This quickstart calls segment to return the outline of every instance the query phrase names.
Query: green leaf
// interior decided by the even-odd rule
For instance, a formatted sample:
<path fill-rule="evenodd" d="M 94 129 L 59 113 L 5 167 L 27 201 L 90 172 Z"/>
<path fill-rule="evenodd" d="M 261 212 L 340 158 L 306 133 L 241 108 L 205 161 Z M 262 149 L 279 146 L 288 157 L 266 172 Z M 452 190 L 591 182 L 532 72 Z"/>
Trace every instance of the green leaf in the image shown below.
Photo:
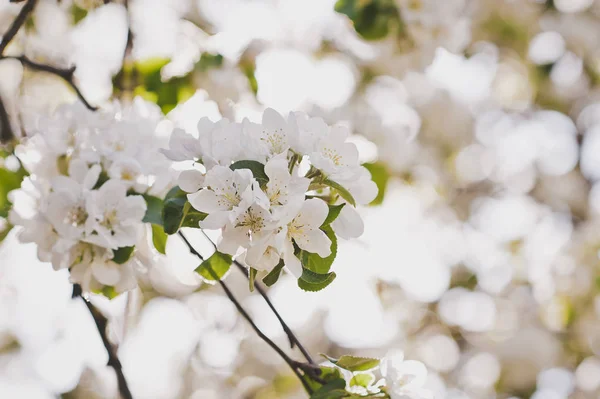
<path fill-rule="evenodd" d="M 131 246 L 127 247 L 121 247 L 116 250 L 113 251 L 113 256 L 112 261 L 118 264 L 123 264 L 129 260 L 133 252 L 135 247 L 134 246 Z"/>
<path fill-rule="evenodd" d="M 154 246 L 158 251 L 159 253 L 164 254 L 166 253 L 166 244 L 168 236 L 164 231 L 162 226 L 156 224 L 152 224 L 152 239 Z"/>
<path fill-rule="evenodd" d="M 352 386 L 361 386 L 366 388 L 373 384 L 374 380 L 375 382 L 375 377 L 372 373 L 368 372 L 360 372 L 362 373 L 357 373 L 353 375 L 352 379 L 349 381 L 349 385 Z"/>
<path fill-rule="evenodd" d="M 380 205 L 383 201 L 385 194 L 388 182 L 390 178 L 390 174 L 388 170 L 385 165 L 379 162 L 374 163 L 367 163 L 363 165 L 371 174 L 372 179 L 376 184 L 378 188 L 378 192 L 377 197 L 369 205 Z"/>
<path fill-rule="evenodd" d="M 215 252 L 213 255 L 201 263 L 199 267 L 194 270 L 203 277 L 207 282 L 215 281 L 219 279 L 223 278 L 230 268 L 232 261 L 232 256 L 218 252 Z"/>
<path fill-rule="evenodd" d="M 329 209 L 329 212 L 324 222 L 322 223 L 321 228 L 323 228 L 329 225 L 334 221 L 336 220 L 340 213 L 342 209 L 346 204 L 344 202 L 343 204 L 335 205 L 328 205 Z"/>
<path fill-rule="evenodd" d="M 355 372 L 364 371 L 368 371 L 373 369 L 379 366 L 381 360 L 374 358 L 360 357 L 345 355 L 337 359 L 330 357 L 324 354 L 320 354 L 325 358 L 336 365 L 336 366 L 349 371 Z"/>
<path fill-rule="evenodd" d="M 182 227 L 190 227 L 199 228 L 199 222 L 204 219 L 207 215 L 194 209 L 187 199 L 187 194 L 178 187 L 173 187 L 165 197 L 164 204 L 162 211 L 162 223 L 165 233 L 170 234 L 168 235 L 174 234 Z"/>
<path fill-rule="evenodd" d="M 256 276 L 258 271 L 255 269 L 251 267 L 250 266 L 248 274 L 249 280 L 249 288 L 250 292 L 253 292 L 255 288 L 255 282 Z"/>
<path fill-rule="evenodd" d="M 206 218 L 207 214 L 202 212 L 198 211 L 192 207 L 189 201 L 184 209 L 184 218 L 181 227 L 186 227 L 199 228 L 199 222 Z"/>
<path fill-rule="evenodd" d="M 341 378 L 338 378 L 331 381 L 324 385 L 313 393 L 310 397 L 310 399 L 334 399 L 343 398 L 349 396 L 348 392 L 345 391 L 346 384 L 345 380 Z"/>
<path fill-rule="evenodd" d="M 143 223 L 150 223 L 158 225 L 163 225 L 162 216 L 163 201 L 159 198 L 146 194 L 143 195 L 143 196 L 147 204 L 147 208 L 146 213 L 143 219 Z"/>
<path fill-rule="evenodd" d="M 164 200 L 164 206 L 162 212 L 163 225 L 165 233 L 170 235 L 174 234 L 178 231 L 182 224 L 185 216 L 185 208 L 187 203 L 187 199 L 183 197 L 175 197 Z"/>
<path fill-rule="evenodd" d="M 233 170 L 240 169 L 249 169 L 252 173 L 254 177 L 259 183 L 263 187 L 269 180 L 269 179 L 264 170 L 264 165 L 258 161 L 248 160 L 243 160 L 232 163 L 229 168 Z"/>
<path fill-rule="evenodd" d="M 400 16 L 400 12 L 393 0 L 338 0 L 335 5 L 335 11 L 346 15 L 353 22 L 354 28 L 358 34 L 367 40 L 379 40 L 385 38 L 391 30 L 395 28 L 402 35 L 406 34 L 404 23 Z"/>
<path fill-rule="evenodd" d="M 299 257 L 303 266 L 307 269 L 318 274 L 327 274 L 329 271 L 337 253 L 337 238 L 331 226 L 327 225 L 327 226 L 320 228 L 332 242 L 331 247 L 331 254 L 325 258 L 320 257 L 318 254 L 305 251 L 300 251 Z"/>
<path fill-rule="evenodd" d="M 311 271 L 305 268 L 303 268 L 301 277 L 299 278 L 301 279 L 308 283 L 313 284 L 317 284 L 322 283 L 328 280 L 333 272 L 325 274 L 319 274 Z"/>
<path fill-rule="evenodd" d="M 327 287 L 336 277 L 335 271 L 330 273 L 326 274 L 326 278 L 321 280 L 318 282 L 310 282 L 303 279 L 302 277 L 298 279 L 298 287 L 305 291 L 312 292 L 316 292 L 321 290 Z M 305 271 L 307 269 L 303 269 L 303 276 Z"/>
<path fill-rule="evenodd" d="M 322 183 L 336 190 L 340 196 L 353 206 L 357 206 L 355 200 L 349 191 L 338 183 L 328 179 L 323 179 Z"/>
<path fill-rule="evenodd" d="M 283 260 L 279 260 L 281 261 L 262 279 L 263 283 L 269 287 L 275 284 L 278 280 L 281 274 L 284 264 Z"/>

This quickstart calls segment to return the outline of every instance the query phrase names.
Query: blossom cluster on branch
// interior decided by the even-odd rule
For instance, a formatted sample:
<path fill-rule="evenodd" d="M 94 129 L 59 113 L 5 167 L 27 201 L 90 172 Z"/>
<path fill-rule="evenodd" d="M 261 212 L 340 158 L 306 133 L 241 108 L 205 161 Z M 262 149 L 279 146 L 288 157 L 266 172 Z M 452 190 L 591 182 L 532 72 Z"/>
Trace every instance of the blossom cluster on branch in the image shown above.
<path fill-rule="evenodd" d="M 338 235 L 343 238 L 356 238 L 362 234 L 363 223 L 354 206 L 371 202 L 377 194 L 377 188 L 367 169 L 360 165 L 356 145 L 348 141 L 350 131 L 342 126 L 329 126 L 320 118 L 313 118 L 299 112 L 291 113 L 286 119 L 274 110 L 266 109 L 260 123 L 253 123 L 246 119 L 240 124 L 224 119 L 216 123 L 207 118 L 201 118 L 196 137 L 179 130 L 175 131 L 164 154 L 174 161 L 183 162 L 190 168 L 181 172 L 178 179 L 179 187 L 185 192 L 192 207 L 201 213 L 199 225 L 206 229 L 222 229 L 222 238 L 218 245 L 218 251 L 234 256 L 243 248 L 245 263 L 255 270 L 273 272 L 275 281 L 284 266 L 301 281 L 299 286 L 308 290 L 322 289 L 336 277 L 329 270 L 336 254 Z"/>
<path fill-rule="evenodd" d="M 101 292 L 105 290 L 123 292 L 136 286 L 134 246 L 143 238 L 144 218 L 147 208 L 144 195 L 163 192 L 168 189 L 172 179 L 168 161 L 162 159 L 159 153 L 161 141 L 155 134 L 156 125 L 160 120 L 161 113 L 142 101 L 137 101 L 131 106 L 122 108 L 116 103 L 113 109 L 96 113 L 89 111 L 80 103 L 62 106 L 50 117 L 43 116 L 31 122 L 31 137 L 24 140 L 15 151 L 29 175 L 23 180 L 22 188 L 11 193 L 14 205 L 9 219 L 12 224 L 22 226 L 19 237 L 24 242 L 33 242 L 37 244 L 39 259 L 52 263 L 55 269 L 69 268 L 72 281 L 81 285 L 85 292 Z"/>

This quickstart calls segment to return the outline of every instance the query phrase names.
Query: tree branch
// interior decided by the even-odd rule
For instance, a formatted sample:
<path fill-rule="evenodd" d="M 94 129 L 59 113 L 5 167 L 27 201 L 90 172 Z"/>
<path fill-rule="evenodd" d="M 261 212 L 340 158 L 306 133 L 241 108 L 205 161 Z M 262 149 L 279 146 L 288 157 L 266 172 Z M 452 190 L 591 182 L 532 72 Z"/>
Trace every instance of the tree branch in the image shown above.
<path fill-rule="evenodd" d="M 133 399 L 123 372 L 121 363 L 114 347 L 110 342 L 107 335 L 106 330 L 108 322 L 107 318 L 86 298 L 82 294 L 82 290 L 80 284 L 74 284 L 72 296 L 73 298 L 80 297 L 84 302 L 94 320 L 96 326 L 109 357 L 107 365 L 114 369 L 118 380 L 118 389 L 122 399 Z"/>
<path fill-rule="evenodd" d="M 309 353 L 283 319 L 282 317 L 276 309 L 268 296 L 263 286 L 259 283 L 255 281 L 255 287 L 279 321 L 289 340 L 292 349 L 297 346 L 307 361 L 311 364 L 316 364 Z M 235 259 L 233 262 L 242 273 L 249 279 L 248 269 Z M 208 241 L 216 248 L 215 244 L 206 234 L 203 229 L 201 230 Z"/>
<path fill-rule="evenodd" d="M 16 35 L 27 19 L 29 15 L 33 10 L 38 0 L 28 0 L 23 6 L 15 19 L 9 28 L 6 32 L 2 37 L 2 41 L 0 43 L 0 55 L 3 54 L 5 49 L 11 41 Z"/>
<path fill-rule="evenodd" d="M 19 61 L 23 66 L 35 71 L 46 72 L 57 76 L 64 80 L 68 84 L 70 85 L 84 105 L 90 110 L 94 111 L 98 109 L 98 107 L 93 106 L 87 101 L 74 81 L 74 74 L 76 67 L 72 66 L 67 69 L 59 68 L 48 65 L 35 62 L 24 55 L 18 56 L 0 56 L 0 59 L 13 59 Z"/>
<path fill-rule="evenodd" d="M 276 344 L 259 329 L 250 316 L 237 300 L 229 288 L 217 275 L 209 266 L 207 269 L 214 279 L 219 283 L 229 299 L 234 305 L 238 311 L 247 321 L 260 338 L 279 354 L 280 356 L 288 365 L 300 380 L 309 394 L 312 394 L 312 389 L 299 371 L 300 370 L 304 370 L 301 363 L 292 359 Z M 185 243 L 191 252 L 202 260 L 204 259 L 195 249 L 181 231 L 178 233 Z"/>

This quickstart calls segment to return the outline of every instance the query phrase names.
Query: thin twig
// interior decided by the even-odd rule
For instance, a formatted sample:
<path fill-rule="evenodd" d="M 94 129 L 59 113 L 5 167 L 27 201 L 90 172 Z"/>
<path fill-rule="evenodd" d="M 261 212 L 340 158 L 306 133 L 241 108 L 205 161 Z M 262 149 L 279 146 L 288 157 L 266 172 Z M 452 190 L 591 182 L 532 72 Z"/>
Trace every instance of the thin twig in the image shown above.
<path fill-rule="evenodd" d="M 86 298 L 82 294 L 82 290 L 80 284 L 74 284 L 72 298 L 80 297 L 83 300 L 94 320 L 96 326 L 109 357 L 107 365 L 114 369 L 117 377 L 119 393 L 123 399 L 133 399 L 133 398 L 122 370 L 122 366 L 114 347 L 110 342 L 107 335 L 106 330 L 108 322 L 107 318 Z"/>
<path fill-rule="evenodd" d="M 29 15 L 33 10 L 36 4 L 37 0 L 28 0 L 23 6 L 15 19 L 9 28 L 4 34 L 0 43 L 0 55 L 3 54 L 5 49 L 11 41 L 16 35 L 27 19 Z"/>
<path fill-rule="evenodd" d="M 66 69 L 62 68 L 58 68 L 53 66 L 39 63 L 30 59 L 24 55 L 18 56 L 0 56 L 0 59 L 13 59 L 19 61 L 23 66 L 36 71 L 45 72 L 58 76 L 70 85 L 84 105 L 89 109 L 93 111 L 97 110 L 99 108 L 90 104 L 83 95 L 74 80 L 74 74 L 76 67 L 72 66 Z"/>
<path fill-rule="evenodd" d="M 312 389 L 299 371 L 303 367 L 300 367 L 301 363 L 292 359 L 276 344 L 259 329 L 250 316 L 237 300 L 229 288 L 209 266 L 207 269 L 214 279 L 219 283 L 229 299 L 234 305 L 240 314 L 246 319 L 258 336 L 280 355 L 281 358 L 285 361 L 300 380 L 309 394 L 312 394 Z M 191 252 L 203 260 L 203 258 L 195 249 L 181 231 L 178 234 L 183 240 Z"/>
<path fill-rule="evenodd" d="M 276 309 L 268 296 L 266 291 L 260 283 L 255 282 L 255 287 L 277 318 L 288 338 L 292 349 L 297 346 L 307 361 L 311 364 L 316 364 L 309 353 L 283 319 L 282 317 Z M 248 270 L 246 267 L 236 260 L 232 261 L 242 273 L 249 279 Z M 203 230 L 201 230 L 208 241 L 216 248 L 215 243 L 206 234 Z"/>

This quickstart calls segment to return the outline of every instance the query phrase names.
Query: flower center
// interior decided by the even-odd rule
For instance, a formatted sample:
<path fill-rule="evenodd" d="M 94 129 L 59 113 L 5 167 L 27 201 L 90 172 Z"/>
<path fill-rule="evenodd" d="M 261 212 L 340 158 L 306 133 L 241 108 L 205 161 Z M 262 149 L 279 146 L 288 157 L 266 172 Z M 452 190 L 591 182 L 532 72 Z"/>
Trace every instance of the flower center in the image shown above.
<path fill-rule="evenodd" d="M 76 227 L 83 225 L 87 219 L 88 216 L 86 210 L 81 206 L 77 206 L 79 207 L 72 208 L 68 211 L 63 221 L 66 224 L 71 226 Z"/>
<path fill-rule="evenodd" d="M 336 166 L 340 166 L 341 165 L 342 157 L 338 152 L 331 148 L 327 147 L 326 146 L 323 150 L 323 154 L 333 162 Z"/>

